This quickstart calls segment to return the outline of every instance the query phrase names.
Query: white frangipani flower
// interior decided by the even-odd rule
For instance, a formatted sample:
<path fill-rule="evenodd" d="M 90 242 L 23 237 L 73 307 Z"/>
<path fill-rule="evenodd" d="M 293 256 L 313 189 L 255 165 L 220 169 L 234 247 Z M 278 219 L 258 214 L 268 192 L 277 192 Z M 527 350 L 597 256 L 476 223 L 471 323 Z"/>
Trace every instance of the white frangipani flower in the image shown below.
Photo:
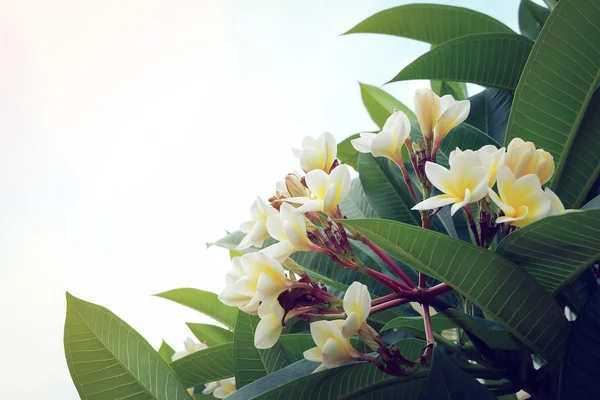
<path fill-rule="evenodd" d="M 450 95 L 445 95 L 440 98 L 440 110 L 439 117 L 435 125 L 433 134 L 434 140 L 434 149 L 438 148 L 442 141 L 449 131 L 461 123 L 467 118 L 470 111 L 470 100 L 457 101 Z"/>
<path fill-rule="evenodd" d="M 482 147 L 478 150 L 476 152 L 482 165 L 488 169 L 489 175 L 488 187 L 493 187 L 496 181 L 498 167 L 504 164 L 505 148 L 503 147 L 499 149 L 492 145 L 487 145 Z"/>
<path fill-rule="evenodd" d="M 318 372 L 325 369 L 338 367 L 361 356 L 361 353 L 357 352 L 351 345 L 348 338 L 344 337 L 342 333 L 343 320 L 332 320 L 334 321 L 321 320 L 310 324 L 310 328 L 311 334 L 316 346 L 304 352 L 304 358 L 310 361 L 319 362 L 323 363 L 313 372 Z"/>
<path fill-rule="evenodd" d="M 503 212 L 505 214 L 496 219 L 496 223 L 508 223 L 514 226 L 521 227 L 536 221 L 546 216 L 550 213 L 552 205 L 551 201 L 542 188 L 537 175 L 533 174 L 528 174 L 517 179 L 509 167 L 505 166 L 501 166 L 498 170 L 497 183 L 498 195 L 493 190 L 488 189 L 490 197 Z"/>
<path fill-rule="evenodd" d="M 343 299 L 343 307 L 347 317 L 343 325 L 342 330 L 343 336 L 348 338 L 357 334 L 363 324 L 365 324 L 371 309 L 371 298 L 367 286 L 359 282 L 355 281 L 348 288 Z"/>
<path fill-rule="evenodd" d="M 216 382 L 210 382 L 205 384 L 205 388 L 202 390 L 202 394 L 209 395 L 213 393 L 215 389 L 219 387 L 219 381 L 214 381 Z"/>
<path fill-rule="evenodd" d="M 232 267 L 228 272 L 226 276 L 226 288 L 220 293 L 218 297 L 221 302 L 229 306 L 236 307 L 249 314 L 255 315 L 258 310 L 258 302 L 251 302 L 254 296 L 241 294 L 236 291 L 234 284 L 244 276 L 244 273 L 241 262 L 241 257 L 234 257 L 232 260 Z"/>
<path fill-rule="evenodd" d="M 262 251 L 276 259 L 282 261 L 296 251 L 314 251 L 319 250 L 317 246 L 311 242 L 307 235 L 306 224 L 304 216 L 296 212 L 294 207 L 288 203 L 283 203 L 280 208 L 280 214 L 269 217 L 267 221 L 267 228 L 270 235 L 280 242 L 276 244 L 268 247 Z"/>
<path fill-rule="evenodd" d="M 438 95 L 428 88 L 416 89 L 414 97 L 415 111 L 424 139 L 428 140 L 432 137 L 433 130 L 438 120 L 440 111 L 440 99 Z"/>
<path fill-rule="evenodd" d="M 219 385 L 214 390 L 212 394 L 215 398 L 219 399 L 223 399 L 229 396 L 237 390 L 236 386 L 236 382 L 234 377 L 218 381 Z"/>
<path fill-rule="evenodd" d="M 253 246 L 260 248 L 269 236 L 266 225 L 266 221 L 268 217 L 277 214 L 277 210 L 271 206 L 269 202 L 258 196 L 257 198 L 251 207 L 251 215 L 252 219 L 241 224 L 240 227 L 241 231 L 247 234 L 236 248 L 240 250 L 246 249 Z"/>
<path fill-rule="evenodd" d="M 409 118 L 401 111 L 394 111 L 383 126 L 382 131 L 377 134 L 369 133 L 361 133 L 360 138 L 352 140 L 351 143 L 356 150 L 363 153 L 370 153 L 375 157 L 385 157 L 397 163 L 402 163 L 401 150 L 402 146 L 407 138 L 409 137 L 411 128 Z"/>
<path fill-rule="evenodd" d="M 451 152 L 449 160 L 450 164 L 450 171 L 442 166 L 428 161 L 425 166 L 425 172 L 427 177 L 434 186 L 444 194 L 435 196 L 424 200 L 413 207 L 412 210 L 425 210 L 439 208 L 452 203 L 451 212 L 452 216 L 461 208 L 470 203 L 475 202 L 483 198 L 487 193 L 489 177 L 489 172 L 487 168 L 482 166 L 478 155 L 470 150 L 459 152 L 455 151 Z"/>
<path fill-rule="evenodd" d="M 321 211 L 333 217 L 337 214 L 337 208 L 340 202 L 345 198 L 349 191 L 351 186 L 351 180 L 350 173 L 346 165 L 338 165 L 329 175 L 324 172 L 319 170 L 315 170 L 308 173 L 305 178 L 306 185 L 314 197 L 298 197 L 287 199 L 291 202 L 303 205 L 296 210 L 296 213 L 303 213 L 311 211 Z"/>
<path fill-rule="evenodd" d="M 554 172 L 555 166 L 553 158 L 551 154 L 541 149 L 536 149 L 535 145 L 531 142 L 526 142 L 519 138 L 512 139 L 507 148 L 504 164 L 511 170 L 517 179 L 529 174 L 535 174 L 539 179 L 542 185 L 546 183 L 551 179 Z"/>
<path fill-rule="evenodd" d="M 196 342 L 191 338 L 188 337 L 184 343 L 184 350 L 174 353 L 172 357 L 172 361 L 175 361 L 193 353 L 208 348 L 208 346 L 201 342 Z"/>
<path fill-rule="evenodd" d="M 302 140 L 302 149 L 293 148 L 294 155 L 299 158 L 301 167 L 305 173 L 315 170 L 322 170 L 328 173 L 337 155 L 337 143 L 332 134 L 328 132 L 325 132 L 316 138 L 307 136 Z"/>
<path fill-rule="evenodd" d="M 284 310 L 277 301 L 272 302 L 262 302 L 258 309 L 258 314 L 261 319 L 256 328 L 254 340 L 254 344 L 257 349 L 267 349 L 272 347 L 276 343 L 280 336 L 283 328 L 282 324 L 282 320 L 284 316 Z"/>
<path fill-rule="evenodd" d="M 546 187 L 544 191 L 551 202 L 551 208 L 549 214 L 550 215 L 557 215 L 562 214 L 568 212 L 575 211 L 577 210 L 566 210 L 561 200 L 560 199 L 550 188 Z"/>

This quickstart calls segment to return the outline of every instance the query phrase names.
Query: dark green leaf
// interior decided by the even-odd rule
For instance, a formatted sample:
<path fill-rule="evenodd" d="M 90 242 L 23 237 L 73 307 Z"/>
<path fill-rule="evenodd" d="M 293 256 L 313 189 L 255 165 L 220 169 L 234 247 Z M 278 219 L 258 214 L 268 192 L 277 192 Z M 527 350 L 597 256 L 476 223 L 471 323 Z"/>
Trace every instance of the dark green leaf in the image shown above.
<path fill-rule="evenodd" d="M 167 363 L 171 363 L 172 361 L 172 357 L 175 353 L 174 349 L 168 344 L 163 340 L 160 347 L 158 351 L 158 353 Z"/>
<path fill-rule="evenodd" d="M 451 95 L 454 99 L 459 100 L 466 100 L 468 96 L 467 88 L 466 83 L 462 82 L 452 82 L 446 81 L 432 80 L 430 83 L 432 89 L 438 96 Z"/>
<path fill-rule="evenodd" d="M 379 217 L 376 211 L 371 206 L 368 201 L 367 197 L 361 184 L 360 179 L 356 178 L 352 181 L 350 190 L 347 196 L 341 201 L 340 206 L 343 215 L 350 219 L 363 218 L 377 218 Z"/>
<path fill-rule="evenodd" d="M 186 324 L 198 340 L 205 343 L 210 346 L 214 346 L 226 343 L 233 342 L 233 332 L 214 325 L 198 323 L 186 323 Z"/>
<path fill-rule="evenodd" d="M 600 195 L 598 196 L 597 196 L 591 200 L 582 207 L 583 210 L 587 210 L 600 208 Z"/>
<path fill-rule="evenodd" d="M 600 43 L 597 39 L 600 32 L 600 8 L 595 0 L 565 0 L 560 2 L 548 19 L 534 46 L 523 72 L 517 88 L 507 127 L 506 143 L 517 137 L 534 143 L 552 154 L 556 163 L 556 168 L 552 184 L 553 189 L 560 187 L 565 166 L 584 116 L 600 78 Z M 588 168 L 595 168 L 594 164 Z"/>
<path fill-rule="evenodd" d="M 532 46 L 532 41 L 520 35 L 505 33 L 485 33 L 453 39 L 438 46 L 421 56 L 407 66 L 387 83 L 418 79 L 431 79 L 475 83 L 485 86 L 494 87 L 514 91 Z"/>
<path fill-rule="evenodd" d="M 488 88 L 469 98 L 471 106 L 469 115 L 465 122 L 473 126 L 486 133 L 498 143 L 504 143 L 508 118 L 514 95 L 512 92 L 494 88 Z"/>
<path fill-rule="evenodd" d="M 493 394 L 474 378 L 462 370 L 447 357 L 437 344 L 434 347 L 433 356 L 426 385 L 423 394 L 419 400 L 459 399 L 464 400 L 497 400 Z"/>
<path fill-rule="evenodd" d="M 215 293 L 205 291 L 197 289 L 187 288 L 180 288 L 160 293 L 155 295 L 175 302 L 193 309 L 200 312 L 233 329 L 235 326 L 238 310 L 237 308 L 224 305 L 220 301 Z"/>
<path fill-rule="evenodd" d="M 588 268 L 571 284 L 566 287 L 561 291 L 568 303 L 569 308 L 577 314 L 580 314 L 593 295 L 598 289 L 598 284 L 595 272 L 592 268 Z"/>
<path fill-rule="evenodd" d="M 584 400 L 594 400 L 600 398 L 600 387 L 598 383 L 600 379 L 600 369 L 598 369 L 598 361 L 600 357 L 600 320 L 600 291 L 596 291 L 595 295 L 589 302 L 583 314 L 579 315 L 574 325 L 567 348 L 560 373 L 559 394 L 561 400 L 573 399 Z"/>
<path fill-rule="evenodd" d="M 410 120 L 416 120 L 415 114 L 407 107 L 403 103 L 396 99 L 388 93 L 377 87 L 361 83 L 359 83 L 363 102 L 366 109 L 374 123 L 381 129 L 389 117 L 395 109 L 403 111 Z"/>
<path fill-rule="evenodd" d="M 425 332 L 424 327 L 424 322 L 423 317 L 399 317 L 392 320 L 382 328 L 382 331 L 393 329 L 402 330 L 422 338 Z M 432 330 L 435 332 L 440 332 L 447 329 L 456 328 L 456 325 L 449 319 L 442 314 L 436 314 L 431 317 Z"/>
<path fill-rule="evenodd" d="M 519 27 L 522 34 L 533 40 L 536 40 L 546 20 L 550 14 L 550 10 L 537 4 L 530 0 L 521 0 L 518 13 Z"/>
<path fill-rule="evenodd" d="M 360 134 L 354 134 L 344 140 L 338 144 L 337 151 L 337 158 L 343 163 L 350 166 L 356 170 L 357 170 L 358 156 L 358 151 L 352 146 L 351 141 L 355 139 L 360 137 Z"/>
<path fill-rule="evenodd" d="M 81 399 L 108 400 L 119 398 L 135 398 L 172 400 L 175 399 L 191 399 L 173 370 L 142 336 L 129 325 L 105 308 L 79 299 L 67 293 L 67 312 L 64 331 L 64 345 L 67 364 L 73 381 Z"/>
<path fill-rule="evenodd" d="M 303 353 L 307 350 L 316 346 L 310 334 L 289 334 L 280 336 L 279 342 L 281 345 L 285 354 L 287 360 L 290 364 L 304 359 Z"/>
<path fill-rule="evenodd" d="M 466 8 L 432 4 L 410 4 L 382 11 L 366 19 L 344 34 L 359 33 L 377 33 L 403 37 L 422 41 L 434 44 L 440 44 L 449 40 L 478 33 L 514 33 L 511 29 L 499 21 L 485 14 Z"/>
<path fill-rule="evenodd" d="M 211 347 L 191 354 L 175 361 L 171 365 L 181 380 L 189 387 L 203 384 L 231 377 L 234 375 L 234 355 L 233 342 Z"/>
<path fill-rule="evenodd" d="M 495 253 L 439 233 L 406 224 L 384 220 L 371 219 L 369 220 L 348 220 L 343 223 L 359 231 L 391 255 L 413 268 L 448 284 L 487 314 L 492 317 L 520 340 L 550 361 L 557 361 L 561 357 L 565 340 L 570 328 L 561 310 L 547 292 L 530 277 L 509 261 Z"/>
<path fill-rule="evenodd" d="M 600 259 L 600 210 L 587 210 L 589 211 L 574 212 L 545 218 L 515 231 L 500 242 L 496 252 L 523 268 L 543 286 L 549 293 L 555 293 L 574 280 L 588 267 L 595 261 Z"/>
<path fill-rule="evenodd" d="M 236 327 L 234 334 L 234 351 L 236 384 L 238 389 L 258 379 L 282 368 L 289 364 L 282 347 L 279 342 L 269 349 L 262 350 L 258 349 L 254 346 L 254 333 L 257 325 L 260 320 L 259 316 L 253 316 L 240 312 L 238 316 Z"/>

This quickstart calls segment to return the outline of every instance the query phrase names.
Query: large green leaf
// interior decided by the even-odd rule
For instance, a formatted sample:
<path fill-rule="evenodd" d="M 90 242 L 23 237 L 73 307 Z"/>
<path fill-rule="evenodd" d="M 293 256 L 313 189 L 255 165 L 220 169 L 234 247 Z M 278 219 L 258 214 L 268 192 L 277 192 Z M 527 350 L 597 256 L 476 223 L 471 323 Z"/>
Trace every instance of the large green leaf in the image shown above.
<path fill-rule="evenodd" d="M 552 184 L 552 189 L 559 188 L 568 157 L 575 141 L 585 113 L 600 78 L 600 43 L 597 39 L 600 32 L 600 8 L 595 0 L 562 0 L 551 14 L 537 40 L 519 81 L 509 119 L 505 144 L 517 137 L 534 143 L 552 154 L 556 163 L 556 169 Z M 590 164 L 587 168 L 595 168 L 596 164 Z M 590 175 L 586 169 L 584 179 Z"/>
<path fill-rule="evenodd" d="M 236 386 L 240 388 L 258 379 L 282 368 L 289 364 L 287 360 L 281 344 L 277 343 L 269 349 L 257 349 L 254 345 L 254 333 L 257 325 L 260 320 L 259 316 L 253 316 L 240 312 L 238 315 L 236 327 L 234 334 L 234 348 L 235 370 Z"/>
<path fill-rule="evenodd" d="M 167 363 L 171 363 L 172 361 L 172 357 L 175 353 L 174 349 L 168 344 L 163 340 L 160 347 L 158 351 L 158 353 Z"/>
<path fill-rule="evenodd" d="M 486 145 L 493 145 L 500 148 L 500 144 L 491 137 L 482 132 L 478 129 L 465 123 L 462 123 L 451 131 L 443 140 L 438 151 L 438 155 L 436 162 L 444 166 L 449 167 L 448 160 L 451 152 L 455 150 L 457 147 L 464 151 L 468 149 L 477 150 Z"/>
<path fill-rule="evenodd" d="M 361 83 L 359 83 L 363 102 L 366 109 L 374 123 L 381 129 L 389 117 L 395 109 L 403 111 L 410 120 L 416 120 L 415 114 L 406 106 L 388 93 L 377 87 Z"/>
<path fill-rule="evenodd" d="M 532 278 L 508 260 L 493 252 L 439 233 L 413 226 L 392 221 L 371 219 L 369 220 L 346 220 L 344 224 L 360 231 L 391 255 L 413 268 L 447 283 L 488 315 L 492 317 L 523 342 L 550 361 L 557 361 L 561 357 L 566 338 L 570 327 L 561 310 L 547 292 Z"/>
<path fill-rule="evenodd" d="M 226 343 L 233 342 L 233 332 L 214 325 L 198 323 L 185 323 L 199 341 L 203 342 L 210 346 L 214 346 Z"/>
<path fill-rule="evenodd" d="M 355 139 L 360 137 L 360 134 L 354 134 L 340 142 L 337 147 L 337 158 L 343 163 L 350 166 L 356 170 L 357 170 L 358 156 L 358 152 L 352 145 L 351 141 Z"/>
<path fill-rule="evenodd" d="M 596 291 L 596 293 L 589 302 L 583 313 L 578 316 L 574 326 L 560 372 L 559 389 L 559 399 L 564 400 L 573 399 L 592 400 L 600 398 L 600 387 L 598 383 L 600 379 L 600 369 L 598 369 L 598 359 L 600 359 L 600 324 L 600 291 Z"/>
<path fill-rule="evenodd" d="M 555 293 L 574 280 L 588 267 L 600 258 L 600 209 L 568 213 L 556 216 L 548 217 L 513 232 L 500 242 L 496 252 L 523 268 L 543 286 L 549 293 Z"/>
<path fill-rule="evenodd" d="M 471 106 L 469 115 L 465 122 L 486 133 L 498 143 L 504 143 L 504 139 L 506 132 L 506 128 L 514 94 L 510 91 L 493 88 L 488 88 L 469 98 Z"/>
<path fill-rule="evenodd" d="M 227 343 L 198 351 L 175 361 L 170 365 L 179 377 L 187 386 L 191 387 L 231 377 L 234 375 L 234 349 L 233 343 Z"/>
<path fill-rule="evenodd" d="M 509 33 L 486 33 L 457 38 L 443 43 L 418 58 L 407 66 L 387 83 L 418 79 L 431 79 L 474 83 L 490 87 L 495 87 L 514 91 L 528 56 L 531 50 L 533 42 L 523 36 Z"/>
<path fill-rule="evenodd" d="M 371 363 L 356 363 L 317 373 L 311 374 L 318 364 L 301 361 L 277 372 L 272 376 L 256 381 L 240 391 L 236 392 L 230 399 L 278 399 L 287 398 L 291 399 L 336 400 L 358 398 L 383 399 L 393 398 L 412 399 L 417 400 L 427 376 L 427 371 L 420 371 L 410 376 L 399 378 L 388 375 L 380 371 Z M 396 344 L 402 354 L 409 359 L 415 359 L 420 355 L 425 345 L 422 340 L 414 339 L 405 339 Z"/>
<path fill-rule="evenodd" d="M 81 300 L 67 293 L 67 311 L 64 332 L 64 345 L 67 364 L 73 381 L 81 399 L 110 400 L 118 398 L 170 399 L 190 399 L 185 387 L 171 368 L 142 336 L 126 323 L 106 308 Z"/>
<path fill-rule="evenodd" d="M 350 190 L 348 194 L 340 203 L 340 208 L 344 216 L 350 219 L 363 218 L 378 218 L 379 216 L 375 210 L 370 205 L 359 178 L 355 178 L 352 182 Z"/>
<path fill-rule="evenodd" d="M 205 291 L 197 289 L 187 288 L 180 288 L 160 293 L 155 295 L 175 302 L 191 308 L 200 312 L 214 319 L 230 328 L 234 328 L 238 312 L 237 308 L 224 305 L 220 301 L 215 293 Z"/>
<path fill-rule="evenodd" d="M 550 10 L 537 4 L 530 0 L 521 0 L 518 13 L 519 28 L 522 34 L 533 40 L 536 40 L 540 31 L 544 25 L 546 20 L 550 14 Z"/>
<path fill-rule="evenodd" d="M 430 81 L 431 88 L 438 96 L 451 95 L 454 99 L 459 100 L 466 100 L 468 96 L 467 88 L 466 83 L 462 82 L 454 82 L 435 80 Z"/>
<path fill-rule="evenodd" d="M 376 33 L 404 37 L 422 41 L 437 45 L 449 40 L 478 33 L 514 33 L 511 29 L 499 21 L 485 14 L 466 8 L 432 4 L 410 4 L 382 11 L 364 20 L 344 34 L 359 33 Z"/>
<path fill-rule="evenodd" d="M 591 100 L 580 128 L 574 141 L 573 146 L 567 157 L 567 161 L 564 166 L 560 183 L 555 189 L 557 194 L 561 199 L 566 207 L 571 208 L 579 208 L 583 202 L 600 175 L 600 91 L 596 91 Z"/>

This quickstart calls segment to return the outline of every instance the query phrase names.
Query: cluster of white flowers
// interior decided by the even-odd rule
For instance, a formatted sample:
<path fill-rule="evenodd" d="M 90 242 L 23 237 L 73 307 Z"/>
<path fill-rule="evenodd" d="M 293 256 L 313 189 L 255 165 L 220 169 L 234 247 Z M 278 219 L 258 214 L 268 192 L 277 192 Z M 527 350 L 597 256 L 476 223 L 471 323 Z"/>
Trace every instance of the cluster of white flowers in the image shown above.
<path fill-rule="evenodd" d="M 204 395 L 208 395 L 212 394 L 215 398 L 221 399 L 225 398 L 236 391 L 235 377 L 225 379 L 205 384 L 205 387 L 202 392 Z M 174 353 L 172 357 L 172 362 L 198 351 L 208 348 L 207 345 L 201 342 L 196 343 L 193 339 L 189 338 L 184 342 L 184 350 Z M 189 388 L 188 391 L 193 398 L 193 394 L 194 388 Z"/>

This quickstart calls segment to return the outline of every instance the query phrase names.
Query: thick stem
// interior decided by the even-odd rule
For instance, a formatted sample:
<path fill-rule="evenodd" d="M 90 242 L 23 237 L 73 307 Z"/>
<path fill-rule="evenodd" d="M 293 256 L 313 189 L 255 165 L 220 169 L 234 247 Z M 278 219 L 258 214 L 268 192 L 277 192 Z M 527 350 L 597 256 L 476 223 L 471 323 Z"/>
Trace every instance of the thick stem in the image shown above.
<path fill-rule="evenodd" d="M 436 296 L 447 292 L 453 290 L 453 288 L 447 284 L 445 283 L 441 283 L 437 285 L 425 290 L 424 294 L 424 297 L 434 297 Z"/>
<path fill-rule="evenodd" d="M 481 243 L 476 224 L 473 217 L 469 203 L 462 208 L 468 220 L 470 228 L 475 238 L 475 239 L 477 246 L 481 246 Z"/>
<path fill-rule="evenodd" d="M 416 287 L 415 285 L 402 269 L 396 265 L 392 259 L 380 248 L 378 246 L 363 235 L 357 232 L 357 238 L 366 245 L 379 257 L 402 279 L 410 288 Z"/>
<path fill-rule="evenodd" d="M 426 340 L 427 346 L 423 354 L 422 358 L 427 362 L 431 355 L 435 341 L 431 321 L 431 317 L 429 307 L 427 304 L 423 304 L 424 324 L 425 328 Z"/>
<path fill-rule="evenodd" d="M 379 272 L 367 267 L 363 263 L 360 267 L 351 261 L 346 259 L 341 259 L 335 256 L 332 256 L 331 259 L 335 262 L 342 265 L 347 268 L 359 271 L 374 279 L 379 282 L 383 284 L 395 292 L 402 291 L 402 289 L 410 290 L 410 288 L 400 282 L 395 280 L 392 278 L 380 273 Z"/>
<path fill-rule="evenodd" d="M 378 312 L 386 310 L 390 308 L 410 302 L 411 300 L 407 298 L 400 298 L 398 299 L 389 301 L 371 308 L 371 310 L 370 314 L 374 314 Z"/>
<path fill-rule="evenodd" d="M 385 296 L 380 297 L 371 301 L 371 305 L 373 306 L 384 303 L 388 301 L 400 298 L 404 296 L 404 295 L 405 294 L 396 292 Z"/>

